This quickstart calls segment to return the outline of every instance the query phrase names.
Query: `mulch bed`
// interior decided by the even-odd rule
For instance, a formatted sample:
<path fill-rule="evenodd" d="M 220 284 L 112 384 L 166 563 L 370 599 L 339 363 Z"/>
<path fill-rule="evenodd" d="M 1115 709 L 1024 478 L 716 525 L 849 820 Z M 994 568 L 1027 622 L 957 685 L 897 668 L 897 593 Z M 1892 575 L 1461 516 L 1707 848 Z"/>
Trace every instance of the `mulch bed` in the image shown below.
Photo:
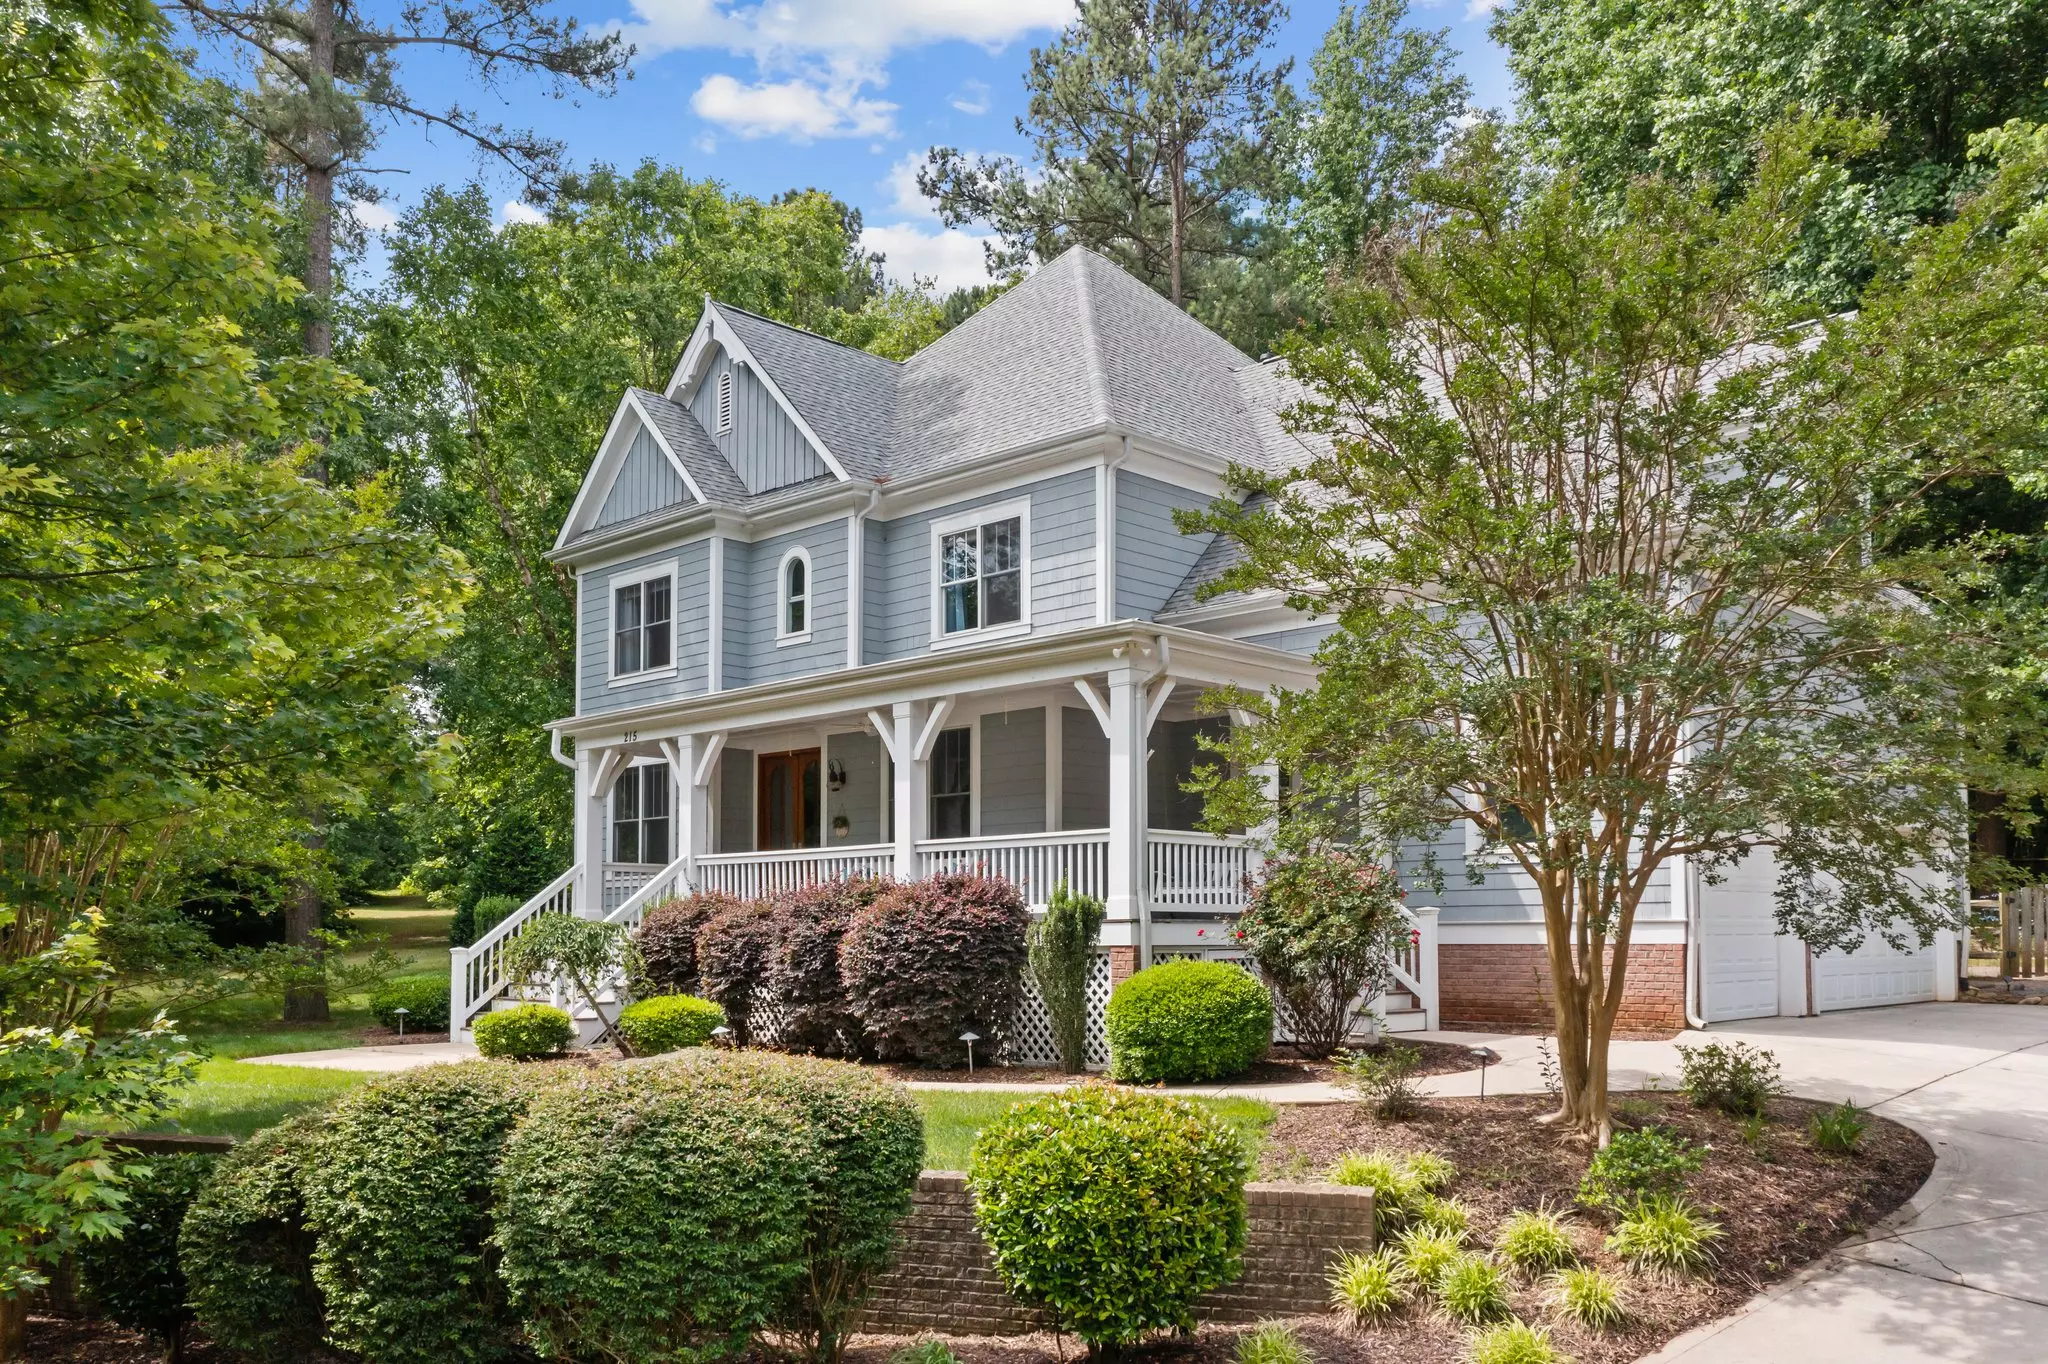
<path fill-rule="evenodd" d="M 971 1076 L 964 1067 L 929 1068 L 906 1064 L 881 1064 L 876 1067 L 898 1080 L 965 1085 L 991 1083 L 1067 1084 L 1079 1078 L 1049 1066 L 997 1066 L 977 1065 Z M 1226 1082 L 1233 1086 L 1335 1081 L 1338 1073 L 1329 1062 L 1305 1060 L 1278 1046 L 1262 1061 Z M 1395 1044 L 1419 1050 L 1423 1054 L 1414 1075 L 1431 1076 L 1475 1069 L 1475 1061 L 1465 1046 L 1397 1036 L 1390 1040 Z M 1387 1044 L 1365 1049 L 1377 1055 Z"/>

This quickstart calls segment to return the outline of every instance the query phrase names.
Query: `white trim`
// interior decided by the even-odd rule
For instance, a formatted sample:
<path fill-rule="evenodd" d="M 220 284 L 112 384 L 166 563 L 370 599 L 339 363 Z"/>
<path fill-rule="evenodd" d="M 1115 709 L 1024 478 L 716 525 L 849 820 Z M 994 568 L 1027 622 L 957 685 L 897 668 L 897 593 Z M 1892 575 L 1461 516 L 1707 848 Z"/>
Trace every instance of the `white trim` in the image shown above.
<path fill-rule="evenodd" d="M 800 545 L 785 552 L 777 567 L 775 601 L 776 605 L 775 644 L 779 647 L 809 642 L 812 636 L 815 600 L 815 577 L 808 549 Z M 804 591 L 801 598 L 804 612 L 804 628 L 799 631 L 789 631 L 789 607 L 794 599 L 789 595 L 787 578 L 790 564 L 798 561 L 802 563 L 804 571 Z"/>
<path fill-rule="evenodd" d="M 707 611 L 707 694 L 723 691 L 724 634 L 725 630 L 725 537 L 715 534 L 709 537 Z"/>
<path fill-rule="evenodd" d="M 1086 678 L 1076 678 L 1073 685 L 1080 694 L 1097 720 L 1106 737 L 1111 733 L 1111 720 L 1108 705 Z"/>
<path fill-rule="evenodd" d="M 1121 439 L 1118 453 L 1111 457 L 1106 453 L 1096 467 L 1095 587 L 1096 591 L 1096 619 L 1098 624 L 1106 624 L 1115 619 L 1116 579 L 1114 557 L 1118 471 L 1130 456 L 1130 439 L 1127 435 Z"/>
<path fill-rule="evenodd" d="M 700 507 L 708 500 L 630 389 L 622 396 L 598 448 L 598 452 L 563 522 L 554 545 L 554 551 L 564 550 L 585 528 L 583 521 L 586 511 L 594 518 L 608 496 L 631 442 L 619 440 L 622 425 L 628 413 L 650 434 Z"/>
<path fill-rule="evenodd" d="M 913 746 L 913 760 L 917 762 L 928 761 L 938 736 L 955 709 L 957 697 L 948 694 L 935 704 Z"/>
<path fill-rule="evenodd" d="M 715 342 L 724 347 L 730 360 L 746 365 L 812 446 L 822 461 L 840 482 L 850 481 L 850 477 L 842 464 L 776 383 L 767 368 L 758 363 L 733 329 L 729 319 L 724 319 L 715 301 L 707 295 L 705 301 L 705 338 L 714 339 L 714 328 L 708 323 L 715 314 L 725 321 L 724 328 L 715 329 Z M 693 338 L 691 348 L 697 347 L 697 340 Z M 686 350 L 685 362 L 691 358 Z"/>
<path fill-rule="evenodd" d="M 854 669 L 861 665 L 864 650 L 865 538 L 866 511 L 856 511 L 847 518 L 847 552 L 846 595 L 847 643 L 846 666 Z M 870 494 L 870 508 L 878 499 L 878 494 Z"/>
<path fill-rule="evenodd" d="M 1177 684 L 1173 678 L 1163 678 L 1156 684 L 1147 702 L 1144 720 L 1144 733 L 1148 737 Z"/>
<path fill-rule="evenodd" d="M 1059 831 L 1063 818 L 1064 769 L 1063 722 L 1064 705 L 1060 694 L 1054 693 L 1045 699 L 1043 707 L 1045 739 L 1044 771 L 1045 775 L 1045 829 L 1050 832 Z"/>
<path fill-rule="evenodd" d="M 942 648 L 1025 635 L 1032 629 L 1032 557 L 1031 497 L 1027 496 L 1000 503 L 963 509 L 945 517 L 932 519 L 928 524 L 928 564 L 930 575 L 930 648 Z M 996 625 L 983 625 L 950 633 L 943 631 L 943 585 L 941 578 L 940 549 L 944 536 L 968 529 L 976 529 L 1012 518 L 1019 520 L 1019 620 Z M 984 582 L 977 565 L 976 583 Z"/>
<path fill-rule="evenodd" d="M 604 580 L 603 630 L 608 686 L 632 685 L 676 676 L 678 671 L 679 559 L 672 558 L 639 568 L 609 575 Z M 621 674 L 616 671 L 617 656 L 615 623 L 616 593 L 619 589 L 664 578 L 669 580 L 670 612 L 669 622 L 670 660 L 667 665 Z"/>

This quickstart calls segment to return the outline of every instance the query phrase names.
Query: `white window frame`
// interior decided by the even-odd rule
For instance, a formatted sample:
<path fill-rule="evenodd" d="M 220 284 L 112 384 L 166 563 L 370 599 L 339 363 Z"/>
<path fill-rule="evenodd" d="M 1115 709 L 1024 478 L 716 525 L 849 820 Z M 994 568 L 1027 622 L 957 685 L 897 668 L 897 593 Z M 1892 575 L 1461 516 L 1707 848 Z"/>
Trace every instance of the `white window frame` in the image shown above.
<path fill-rule="evenodd" d="M 728 364 L 719 371 L 714 384 L 714 419 L 715 435 L 727 435 L 732 431 L 735 402 L 735 366 Z"/>
<path fill-rule="evenodd" d="M 620 773 L 605 801 L 606 862 L 620 865 L 661 866 L 674 856 L 677 829 L 677 796 L 675 776 L 665 761 L 646 762 L 637 761 Z M 639 812 L 632 822 L 636 829 L 636 844 L 643 844 L 638 850 L 643 855 L 630 864 L 617 856 L 617 844 L 621 822 L 617 815 L 617 802 L 621 786 L 628 781 L 634 783 L 634 801 Z M 646 858 L 644 844 L 645 826 L 657 819 L 664 825 L 664 858 L 657 861 Z M 647 796 L 651 787 L 662 790 L 665 804 L 664 812 L 659 817 L 646 814 Z M 646 774 L 658 768 L 662 777 L 654 783 L 646 782 Z"/>
<path fill-rule="evenodd" d="M 965 510 L 931 521 L 927 562 L 930 575 L 930 649 L 961 647 L 993 640 L 1025 635 L 1031 632 L 1032 608 L 1031 502 L 1028 496 L 1001 503 Z M 947 634 L 943 629 L 943 589 L 940 560 L 941 546 L 945 535 L 1013 518 L 1020 522 L 1019 620 L 995 626 L 984 625 Z"/>
<path fill-rule="evenodd" d="M 679 560 L 671 560 L 613 574 L 605 579 L 603 602 L 604 638 L 608 686 L 634 685 L 677 675 L 680 650 Z M 670 579 L 670 662 L 665 666 L 622 674 L 616 671 L 617 649 L 613 615 L 616 609 L 616 594 L 619 589 L 664 578 Z"/>
<path fill-rule="evenodd" d="M 779 562 L 776 573 L 775 595 L 776 607 L 776 647 L 807 643 L 812 638 L 812 627 L 815 619 L 816 581 L 810 554 L 806 548 L 799 546 L 788 551 Z M 789 607 L 792 600 L 787 588 L 789 567 L 794 562 L 801 562 L 804 569 L 805 590 L 802 595 L 804 607 L 804 628 L 798 632 L 789 630 Z"/>

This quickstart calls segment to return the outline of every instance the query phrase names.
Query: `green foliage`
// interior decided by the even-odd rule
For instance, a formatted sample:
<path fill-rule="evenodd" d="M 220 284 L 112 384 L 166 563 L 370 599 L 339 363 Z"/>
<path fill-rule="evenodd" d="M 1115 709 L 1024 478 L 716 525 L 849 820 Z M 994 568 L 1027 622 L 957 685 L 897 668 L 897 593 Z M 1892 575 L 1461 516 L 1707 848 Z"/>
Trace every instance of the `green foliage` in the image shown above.
<path fill-rule="evenodd" d="M 983 1130 L 973 1148 L 969 1175 L 978 1224 L 1006 1286 L 1021 1302 L 1046 1309 L 1061 1329 L 1076 1333 L 1094 1349 L 1130 1345 L 1152 1330 L 1192 1328 L 1191 1304 L 1201 1294 L 1238 1277 L 1246 1231 L 1247 1156 L 1231 1129 L 1212 1114 L 1182 1100 L 1089 1084 L 1019 1104 Z"/>
<path fill-rule="evenodd" d="M 166 1357 L 175 1359 L 193 1314 L 178 1256 L 180 1227 L 218 1158 L 204 1153 L 154 1156 L 129 1184 L 125 1226 L 117 1236 L 86 1241 L 74 1257 L 83 1287 L 104 1315 L 119 1324 L 147 1334 L 165 1347 Z"/>
<path fill-rule="evenodd" d="M 325 1334 L 324 1302 L 313 1274 L 314 1235 L 306 1224 L 303 1172 L 317 1161 L 324 1111 L 315 1108 L 253 1135 L 223 1156 L 186 1214 L 179 1240 L 179 1257 L 195 1316 L 215 1343 L 263 1359 L 299 1359 L 314 1356 Z"/>
<path fill-rule="evenodd" d="M 1693 1047 L 1680 1047 L 1681 1087 L 1696 1107 L 1715 1109 L 1735 1117 L 1764 1115 L 1769 1099 L 1783 1092 L 1779 1064 L 1773 1052 L 1738 1042 L 1729 1044 L 1711 1043 Z"/>
<path fill-rule="evenodd" d="M 1866 1114 L 1850 1100 L 1816 1112 L 1809 1118 L 1808 1129 L 1809 1138 L 1815 1148 L 1831 1154 L 1850 1155 L 1857 1151 L 1869 1124 Z"/>
<path fill-rule="evenodd" d="M 898 1349 L 889 1356 L 889 1364 L 959 1364 L 957 1356 L 942 1339 L 926 1339 Z"/>
<path fill-rule="evenodd" d="M 1612 1276 L 1595 1266 L 1564 1267 L 1553 1278 L 1547 1300 L 1552 1308 L 1567 1319 L 1588 1330 L 1599 1331 L 1614 1330 L 1626 1323 L 1629 1314 L 1626 1300 L 1618 1283 Z"/>
<path fill-rule="evenodd" d="M 890 884 L 877 878 L 851 878 L 807 885 L 781 894 L 774 901 L 762 984 L 779 1011 L 778 1046 L 787 1050 L 851 1058 L 864 1054 L 862 1028 L 849 1002 L 840 963 L 840 946 L 854 915 L 872 903 Z"/>
<path fill-rule="evenodd" d="M 1361 1011 L 1390 984 L 1392 954 L 1409 938 L 1410 924 L 1401 909 L 1402 893 L 1394 877 L 1374 860 L 1343 851 L 1317 850 L 1270 863 L 1234 931 L 1288 1007 L 1298 1044 L 1311 1056 L 1330 1056 L 1348 1039 Z"/>
<path fill-rule="evenodd" d="M 1513 1269 L 1533 1277 L 1574 1264 L 1578 1257 L 1574 1242 L 1558 1214 L 1545 1209 L 1522 1209 L 1509 1214 L 1496 1232 L 1494 1252 Z"/>
<path fill-rule="evenodd" d="M 1409 1215 L 1414 1224 L 1430 1228 L 1463 1241 L 1470 1232 L 1470 1216 L 1468 1210 L 1455 1200 L 1423 1193 L 1413 1201 Z M 1409 1181 L 1413 1185 L 1412 1173 Z"/>
<path fill-rule="evenodd" d="M 1687 1176 L 1702 1166 L 1705 1154 L 1669 1128 L 1651 1126 L 1635 1131 L 1616 1131 L 1608 1146 L 1595 1152 L 1581 1181 L 1577 1197 L 1582 1204 L 1595 1209 L 1624 1209 L 1644 1196 L 1674 1194 L 1683 1190 Z"/>
<path fill-rule="evenodd" d="M 325 1299 L 330 1342 L 383 1364 L 481 1364 L 501 1358 L 518 1340 L 520 1327 L 496 1272 L 492 1183 L 505 1143 L 536 1088 L 557 1076 L 488 1062 L 429 1066 L 373 1082 L 340 1098 L 331 1112 L 315 1158 L 299 1171 L 308 1224 L 317 1234 L 312 1273 Z"/>
<path fill-rule="evenodd" d="M 1452 1320 L 1468 1325 L 1479 1325 L 1509 1316 L 1510 1283 L 1505 1271 L 1483 1256 L 1465 1253 L 1443 1267 L 1434 1280 L 1434 1288 L 1441 1308 Z"/>
<path fill-rule="evenodd" d="M 724 1013 L 716 1004 L 688 995 L 665 995 L 637 1001 L 621 1011 L 617 1025 L 636 1055 L 647 1056 L 703 1045 L 711 1040 L 714 1029 L 724 1025 Z"/>
<path fill-rule="evenodd" d="M 778 936 L 773 907 L 765 901 L 746 901 L 721 909 L 704 920 L 697 936 L 697 962 L 702 996 L 720 1006 L 729 1022 L 737 1044 L 744 1047 L 753 1043 L 752 1014 L 766 979 L 769 954 Z"/>
<path fill-rule="evenodd" d="M 1548 1329 L 1533 1327 L 1517 1320 L 1500 1323 L 1476 1332 L 1468 1343 L 1467 1358 L 1470 1364 L 1569 1364 L 1568 1358 L 1560 1353 L 1552 1342 Z"/>
<path fill-rule="evenodd" d="M 984 1040 L 984 1056 L 1008 1033 L 1021 995 L 1029 914 L 1015 888 L 1004 880 L 961 874 L 945 874 L 918 882 L 894 885 L 852 920 L 841 944 L 841 961 L 849 1001 L 871 1043 L 882 1056 L 936 1063 L 965 1059 L 960 1035 L 971 1030 Z"/>
<path fill-rule="evenodd" d="M 1331 1304 L 1360 1325 L 1381 1321 L 1398 1311 L 1405 1302 L 1408 1275 L 1404 1264 L 1390 1250 L 1382 1249 L 1369 1255 L 1346 1253 L 1340 1257 L 1330 1275 Z"/>
<path fill-rule="evenodd" d="M 1461 1237 L 1432 1227 L 1414 1226 L 1401 1233 L 1395 1243 L 1396 1251 L 1409 1278 L 1426 1289 L 1434 1289 L 1441 1275 L 1450 1267 L 1465 1257 Z"/>
<path fill-rule="evenodd" d="M 1460 1204 L 1434 1196 L 1437 1191 L 1448 1189 L 1457 1174 L 1452 1162 L 1433 1152 L 1391 1153 L 1380 1149 L 1368 1153 L 1350 1153 L 1340 1157 L 1329 1173 L 1330 1182 L 1349 1187 L 1369 1188 L 1374 1192 L 1375 1223 L 1382 1237 L 1414 1220 L 1450 1236 L 1455 1242 L 1463 1241 L 1469 1217 Z"/>
<path fill-rule="evenodd" d="M 1312 1364 L 1312 1359 L 1291 1329 L 1277 1324 L 1261 1325 L 1238 1338 L 1234 1352 L 1235 1364 Z"/>
<path fill-rule="evenodd" d="M 605 1027 L 598 1040 L 608 1034 L 619 1040 L 599 1001 L 601 988 L 607 981 L 624 978 L 632 972 L 632 943 L 620 925 L 565 913 L 540 915 L 528 922 L 521 933 L 504 944 L 500 961 L 507 980 L 562 979 L 573 989 L 572 998 L 590 1004 Z"/>
<path fill-rule="evenodd" d="M 1377 1117 L 1394 1120 L 1412 1117 L 1420 1108 L 1420 1096 L 1415 1086 L 1415 1071 L 1421 1062 L 1421 1051 L 1418 1047 L 1387 1041 L 1376 1051 L 1359 1050 L 1341 1053 L 1335 1063 L 1340 1085 L 1353 1091 Z"/>
<path fill-rule="evenodd" d="M 1433 1151 L 1411 1151 L 1404 1156 L 1403 1165 L 1409 1180 L 1415 1187 L 1427 1193 L 1442 1193 L 1448 1190 L 1457 1177 L 1456 1166 L 1447 1158 Z"/>
<path fill-rule="evenodd" d="M 1104 1018 L 1110 1054 L 1110 1075 L 1118 1081 L 1136 1084 L 1202 1082 L 1234 1077 L 1265 1056 L 1272 1043 L 1273 1009 L 1270 996 L 1257 978 L 1228 962 L 1182 961 L 1154 965 L 1127 978 L 1113 990 Z"/>
<path fill-rule="evenodd" d="M 1723 1236 L 1717 1223 L 1704 1219 L 1680 1197 L 1656 1193 L 1638 1201 L 1623 1217 L 1614 1232 L 1607 1240 L 1607 1249 L 1637 1268 L 1676 1274 L 1703 1272 L 1714 1260 L 1713 1243 Z"/>
<path fill-rule="evenodd" d="M 489 894 L 478 897 L 473 904 L 459 903 L 451 921 L 450 940 L 453 946 L 470 946 L 525 903 L 523 897 L 507 894 Z"/>
<path fill-rule="evenodd" d="M 370 1008 L 373 1015 L 384 1027 L 397 1030 L 401 1024 L 397 1009 L 406 1009 L 403 1024 L 407 1034 L 444 1032 L 449 1028 L 450 987 L 445 977 L 407 977 L 392 981 L 375 991 L 370 998 Z"/>
<path fill-rule="evenodd" d="M 1088 1013 L 1087 986 L 1096 958 L 1096 946 L 1106 911 L 1100 900 L 1072 892 L 1064 878 L 1055 887 L 1043 919 L 1031 925 L 1027 939 L 1028 960 L 1034 981 L 1046 1008 L 1062 1070 L 1077 1074 L 1086 1069 Z"/>
<path fill-rule="evenodd" d="M 472 1023 L 472 1036 L 479 1051 L 484 1057 L 529 1060 L 549 1055 L 565 1049 L 576 1038 L 576 1028 L 570 1015 L 564 1010 L 542 1003 L 523 1003 L 508 1009 L 487 1011 Z"/>

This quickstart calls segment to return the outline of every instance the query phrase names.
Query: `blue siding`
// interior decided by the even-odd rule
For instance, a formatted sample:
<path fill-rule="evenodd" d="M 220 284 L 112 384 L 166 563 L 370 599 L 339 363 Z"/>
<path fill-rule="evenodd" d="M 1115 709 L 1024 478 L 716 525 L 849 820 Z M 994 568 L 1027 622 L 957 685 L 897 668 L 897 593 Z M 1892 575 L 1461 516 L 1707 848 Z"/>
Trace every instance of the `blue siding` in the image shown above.
<path fill-rule="evenodd" d="M 926 513 L 872 525 L 867 568 L 870 576 L 865 648 L 868 663 L 900 658 L 927 649 L 931 635 L 932 548 L 930 524 L 981 505 L 995 505 L 1029 496 L 1031 509 L 1030 554 L 1032 624 L 1035 629 L 1054 629 L 1090 623 L 1094 620 L 1094 472 L 1083 470 L 986 497 L 964 500 Z"/>
<path fill-rule="evenodd" d="M 846 522 L 840 519 L 747 545 L 727 544 L 726 672 L 730 686 L 745 686 L 843 668 L 846 656 L 847 599 Z M 780 567 L 785 554 L 801 545 L 811 558 L 810 637 L 806 642 L 779 645 L 775 634 L 780 602 Z"/>
<path fill-rule="evenodd" d="M 830 473 L 809 442 L 750 367 L 732 362 L 722 345 L 687 405 L 750 492 L 757 493 Z M 730 372 L 733 376 L 733 418 L 730 432 L 718 433 L 715 409 L 719 375 Z"/>
<path fill-rule="evenodd" d="M 586 572 L 579 576 L 579 639 L 583 714 L 592 714 L 699 694 L 706 689 L 708 634 L 708 543 L 700 539 L 621 563 Z M 608 678 L 611 637 L 611 580 L 672 559 L 677 562 L 677 579 L 673 591 L 674 653 L 678 665 L 674 675 L 612 686 Z"/>
<path fill-rule="evenodd" d="M 609 526 L 692 500 L 685 484 L 650 432 L 634 416 L 635 434 L 595 522 L 596 527 Z"/>
<path fill-rule="evenodd" d="M 981 761 L 980 835 L 1033 833 L 1045 831 L 1045 713 L 1043 708 L 982 715 L 980 722 Z"/>
<path fill-rule="evenodd" d="M 884 841 L 883 751 L 878 737 L 865 733 L 837 733 L 826 737 L 827 760 L 840 762 L 846 773 L 846 784 L 840 791 L 827 790 L 825 836 L 828 846 L 871 844 Z M 832 818 L 844 814 L 850 825 L 847 836 L 840 838 L 833 833 Z"/>
<path fill-rule="evenodd" d="M 1211 534 L 1183 535 L 1174 524 L 1174 509 L 1199 510 L 1213 501 L 1207 495 L 1121 470 L 1116 477 L 1115 506 L 1115 602 L 1117 619 L 1152 619 L 1186 577 L 1212 538 Z"/>
<path fill-rule="evenodd" d="M 1305 656 L 1312 656 L 1324 641 L 1339 628 L 1335 619 L 1267 634 L 1247 637 L 1247 642 L 1266 646 Z"/>
<path fill-rule="evenodd" d="M 1410 887 L 1410 903 L 1441 907 L 1441 923 L 1542 923 L 1541 895 L 1529 876 L 1510 862 L 1488 864 L 1477 884 L 1467 880 L 1466 833 L 1462 824 L 1448 829 L 1432 842 L 1405 845 L 1397 862 L 1403 884 Z M 1638 910 L 1638 921 L 1668 920 L 1674 913 L 1667 867 L 1659 870 L 1646 890 Z M 1429 891 L 1419 878 L 1426 851 L 1433 850 L 1445 882 L 1442 892 Z"/>

